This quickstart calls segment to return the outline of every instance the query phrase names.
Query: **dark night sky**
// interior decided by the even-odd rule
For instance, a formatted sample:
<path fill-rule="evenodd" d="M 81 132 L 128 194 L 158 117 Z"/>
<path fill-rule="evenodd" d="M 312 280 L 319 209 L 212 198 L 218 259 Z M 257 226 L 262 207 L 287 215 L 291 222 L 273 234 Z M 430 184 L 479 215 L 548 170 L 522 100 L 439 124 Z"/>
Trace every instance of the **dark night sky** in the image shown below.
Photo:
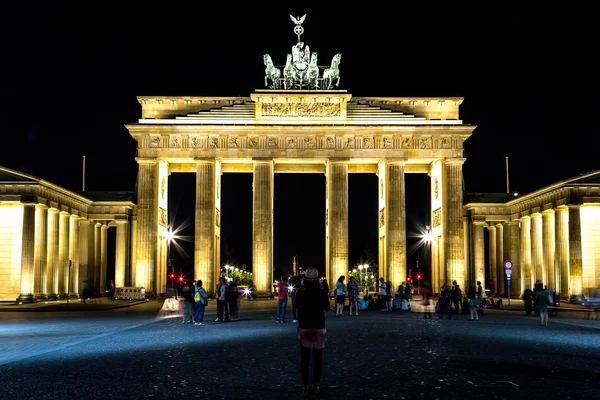
<path fill-rule="evenodd" d="M 142 114 L 136 95 L 195 95 L 248 96 L 253 90 L 264 88 L 262 54 L 269 53 L 279 65 L 296 40 L 289 15 L 307 15 L 302 40 L 325 61 L 341 51 L 341 88 L 356 96 L 464 96 L 460 114 L 465 123 L 478 126 L 466 143 L 464 172 L 466 192 L 504 192 L 506 188 L 505 155 L 510 157 L 510 188 L 525 193 L 597 168 L 598 125 L 592 123 L 598 85 L 594 23 L 590 10 L 545 9 L 532 12 L 517 7 L 491 5 L 485 9 L 397 3 L 367 10 L 367 3 L 335 3 L 323 10 L 254 3 L 256 7 L 236 8 L 232 3 L 180 2 L 156 3 L 144 2 L 86 3 L 85 8 L 28 1 L 24 6 L 3 6 L 2 43 L 1 129 L 0 164 L 53 182 L 73 191 L 80 190 L 82 155 L 87 155 L 86 190 L 133 190 L 138 167 L 134 160 L 136 144 L 123 125 L 137 121 Z M 275 264 L 286 269 L 295 253 L 301 264 L 324 266 L 324 177 L 319 175 L 276 174 Z M 251 221 L 251 174 L 230 174 L 223 177 L 223 257 L 250 265 Z M 376 177 L 363 174 L 350 176 L 350 264 L 356 264 L 366 248 L 377 255 Z M 421 175 L 407 175 L 408 234 L 426 221 L 429 204 L 428 177 Z M 171 175 L 171 216 L 177 225 L 193 221 L 194 176 Z"/>

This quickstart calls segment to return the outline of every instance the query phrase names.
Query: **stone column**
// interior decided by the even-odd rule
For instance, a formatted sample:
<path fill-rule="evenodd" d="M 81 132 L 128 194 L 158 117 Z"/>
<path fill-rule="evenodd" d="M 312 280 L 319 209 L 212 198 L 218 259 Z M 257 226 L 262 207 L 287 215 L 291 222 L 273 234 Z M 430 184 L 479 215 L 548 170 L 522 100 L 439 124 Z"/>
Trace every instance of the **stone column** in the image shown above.
<path fill-rule="evenodd" d="M 540 213 L 533 213 L 531 216 L 531 263 L 532 281 L 535 282 L 540 281 L 544 284 L 548 284 L 543 272 L 544 270 L 543 257 L 542 234 L 542 217 Z"/>
<path fill-rule="evenodd" d="M 63 211 L 59 213 L 59 234 L 58 257 L 58 293 L 60 298 L 66 298 L 68 289 L 67 284 L 69 250 L 70 214 Z"/>
<path fill-rule="evenodd" d="M 48 215 L 48 208 L 44 205 L 38 204 L 36 207 L 35 235 L 34 264 L 34 291 L 36 300 L 41 300 L 46 298 L 46 287 L 47 265 L 47 253 Z"/>
<path fill-rule="evenodd" d="M 121 287 L 125 286 L 126 276 L 126 272 L 129 267 L 128 263 L 129 257 L 129 240 L 130 230 L 129 221 L 125 219 L 116 220 L 116 243 L 115 266 L 115 287 Z"/>
<path fill-rule="evenodd" d="M 339 276 L 343 275 L 347 276 L 348 266 L 348 160 L 344 160 L 330 159 L 327 164 L 326 193 L 327 197 L 326 204 L 327 209 L 328 255 L 328 264 L 327 277 L 329 282 L 336 282 Z"/>
<path fill-rule="evenodd" d="M 256 290 L 259 295 L 264 295 L 272 293 L 273 273 L 273 207 L 274 185 L 274 168 L 273 161 L 269 159 L 267 160 L 253 160 L 253 277 Z"/>
<path fill-rule="evenodd" d="M 155 290 L 155 276 L 158 230 L 157 162 L 153 159 L 144 159 L 138 158 L 137 161 L 139 165 L 138 174 L 138 200 L 137 213 L 138 219 L 136 237 L 136 252 L 135 281 L 134 286 L 139 287 L 144 287 L 147 293 Z"/>
<path fill-rule="evenodd" d="M 497 254 L 496 246 L 497 242 L 496 235 L 497 234 L 496 227 L 490 223 L 489 230 L 489 261 L 490 279 L 493 283 L 494 291 L 490 293 L 494 295 L 497 287 L 497 262 L 496 258 Z M 488 285 L 483 280 L 484 288 Z"/>
<path fill-rule="evenodd" d="M 92 292 L 94 295 L 98 295 L 102 293 L 104 289 L 101 285 L 100 273 L 101 269 L 101 230 L 102 224 L 96 222 L 94 226 L 94 266 L 93 270 L 94 272 L 93 279 Z"/>
<path fill-rule="evenodd" d="M 555 256 L 555 231 L 554 210 L 549 209 L 542 212 L 542 233 L 543 255 L 543 265 L 544 269 L 542 272 L 545 277 L 544 283 L 546 283 L 549 289 L 555 289 L 557 292 L 561 289 L 556 286 Z"/>
<path fill-rule="evenodd" d="M 133 214 L 131 221 L 131 236 L 130 255 L 130 259 L 127 279 L 126 281 L 126 285 L 129 286 L 133 285 L 134 282 L 136 282 L 135 273 L 136 269 L 135 267 L 137 264 L 136 260 L 137 252 L 137 214 Z"/>
<path fill-rule="evenodd" d="M 104 294 L 108 283 L 107 276 L 107 257 L 108 235 L 108 225 L 105 220 L 101 226 L 100 247 L 100 272 L 99 285 L 100 293 Z"/>
<path fill-rule="evenodd" d="M 48 299 L 55 300 L 58 298 L 58 293 L 59 289 L 58 284 L 58 266 L 59 238 L 59 210 L 55 208 L 50 208 L 48 211 L 48 232 L 47 236 L 48 240 L 47 255 L 47 260 L 48 266 L 47 270 L 46 291 Z"/>
<path fill-rule="evenodd" d="M 586 298 L 597 297 L 597 293 L 600 288 L 600 251 L 598 251 L 598 244 L 600 241 L 600 203 L 584 203 L 580 208 L 581 244 L 582 274 L 582 293 Z"/>
<path fill-rule="evenodd" d="M 505 260 L 509 260 L 513 263 L 511 278 L 511 283 L 510 292 L 511 296 L 520 296 L 524 289 L 524 282 L 522 278 L 523 272 L 523 264 L 521 258 L 521 251 L 520 224 L 518 220 L 514 220 L 506 223 L 504 238 L 505 240 Z M 505 283 L 507 283 L 507 279 L 505 275 L 503 279 Z M 504 294 L 508 295 L 508 287 Z"/>
<path fill-rule="evenodd" d="M 34 270 L 35 248 L 35 239 L 36 205 L 32 202 L 23 203 L 22 239 L 21 256 L 21 287 L 18 301 L 23 302 L 34 302 Z"/>
<path fill-rule="evenodd" d="M 77 283 L 80 288 L 83 281 L 87 281 L 88 287 L 92 292 L 93 288 L 94 266 L 94 230 L 95 228 L 93 222 L 87 219 L 82 219 L 80 222 L 80 240 L 79 245 L 80 253 L 79 280 Z M 81 291 L 76 292 L 81 296 Z"/>
<path fill-rule="evenodd" d="M 505 293 L 504 278 L 504 226 L 501 224 L 496 224 L 496 273 L 495 277 L 496 291 L 496 295 L 501 295 Z"/>
<path fill-rule="evenodd" d="M 71 264 L 70 273 L 68 276 L 68 287 L 70 296 L 76 295 L 79 291 L 79 277 L 80 257 L 79 234 L 80 228 L 79 223 L 80 217 L 72 214 L 70 218 L 69 249 L 69 260 Z"/>
<path fill-rule="evenodd" d="M 570 271 L 569 262 L 569 210 L 567 206 L 562 205 L 557 207 L 555 213 L 556 236 L 555 247 L 555 265 L 557 280 L 556 285 L 559 296 L 569 296 L 569 269 Z"/>
<path fill-rule="evenodd" d="M 386 197 L 387 220 L 387 232 L 386 236 L 387 242 L 386 246 L 387 250 L 386 260 L 387 264 L 384 271 L 380 271 L 380 277 L 384 277 L 387 281 L 391 281 L 392 288 L 396 288 L 407 278 L 407 262 L 406 255 L 407 251 L 406 232 L 406 212 L 405 189 L 405 180 L 404 171 L 405 161 L 388 161 L 386 177 L 387 199 Z"/>
<path fill-rule="evenodd" d="M 197 161 L 196 168 L 196 192 L 195 215 L 194 265 L 194 277 L 201 279 L 203 282 L 203 286 L 207 292 L 212 293 L 216 290 L 220 273 L 220 266 L 215 261 L 216 256 L 215 245 L 215 227 L 217 223 L 216 198 L 216 164 L 215 160 L 208 160 L 206 161 Z M 258 270 L 253 266 L 255 276 Z M 266 271 L 260 272 L 264 275 Z M 266 276 L 262 279 L 266 281 Z M 262 287 L 266 287 L 265 282 Z"/>
<path fill-rule="evenodd" d="M 569 294 L 574 295 L 583 295 L 582 274 L 582 254 L 581 231 L 580 207 L 576 205 L 569 205 L 569 215 L 568 219 L 569 225 L 569 264 L 570 268 L 569 289 Z"/>
<path fill-rule="evenodd" d="M 531 234 L 531 218 L 528 216 L 524 216 L 520 218 L 521 224 L 520 236 L 521 246 L 521 272 L 522 286 L 530 285 L 530 287 L 533 291 L 534 286 L 534 282 L 532 274 Z"/>
<path fill-rule="evenodd" d="M 444 258 L 446 265 L 446 280 L 450 281 L 455 280 L 462 288 L 467 288 L 465 276 L 467 264 L 465 260 L 464 245 L 463 204 L 463 181 L 462 166 L 465 160 L 463 159 L 448 159 L 444 161 L 443 170 L 443 197 L 442 218 L 444 250 Z"/>
<path fill-rule="evenodd" d="M 484 227 L 486 223 L 482 221 L 473 221 L 472 224 L 473 261 L 473 274 L 469 274 L 474 277 L 474 282 L 469 282 L 469 286 L 474 284 L 478 281 L 481 281 L 483 287 L 485 288 L 485 255 L 484 232 Z M 449 280 L 451 283 L 451 278 Z"/>

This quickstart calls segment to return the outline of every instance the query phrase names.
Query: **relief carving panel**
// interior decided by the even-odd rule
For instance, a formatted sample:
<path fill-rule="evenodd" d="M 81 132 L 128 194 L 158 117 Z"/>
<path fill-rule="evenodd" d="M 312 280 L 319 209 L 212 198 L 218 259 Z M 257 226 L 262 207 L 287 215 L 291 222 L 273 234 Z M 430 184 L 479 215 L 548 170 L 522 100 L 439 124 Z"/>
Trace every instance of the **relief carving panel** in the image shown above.
<path fill-rule="evenodd" d="M 338 103 L 299 103 L 291 102 L 289 103 L 262 103 L 261 114 L 265 117 L 341 117 L 341 105 Z"/>

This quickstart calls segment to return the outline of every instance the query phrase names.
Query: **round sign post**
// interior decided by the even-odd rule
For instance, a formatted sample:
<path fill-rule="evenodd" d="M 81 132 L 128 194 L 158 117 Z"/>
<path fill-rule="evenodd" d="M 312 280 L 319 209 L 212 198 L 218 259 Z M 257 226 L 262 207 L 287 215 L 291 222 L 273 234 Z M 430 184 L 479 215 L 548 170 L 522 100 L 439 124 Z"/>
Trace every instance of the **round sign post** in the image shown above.
<path fill-rule="evenodd" d="M 510 307 L 510 295 L 511 277 L 513 264 L 510 260 L 506 260 L 504 261 L 504 265 L 505 273 L 507 278 L 508 292 L 508 304 Z"/>

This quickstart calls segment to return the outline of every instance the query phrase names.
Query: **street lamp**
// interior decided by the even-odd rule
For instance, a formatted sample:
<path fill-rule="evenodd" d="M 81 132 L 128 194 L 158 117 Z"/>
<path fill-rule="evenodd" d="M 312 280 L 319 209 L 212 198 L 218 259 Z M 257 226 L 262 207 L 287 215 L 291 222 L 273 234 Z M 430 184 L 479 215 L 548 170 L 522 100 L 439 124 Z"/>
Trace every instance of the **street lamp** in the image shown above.
<path fill-rule="evenodd" d="M 167 259 L 168 263 L 171 267 L 171 276 L 170 274 L 172 285 L 172 290 L 174 290 L 174 264 L 171 259 L 170 257 L 171 245 L 172 241 L 174 241 L 175 237 L 174 233 L 169 229 L 166 234 L 165 236 L 168 243 L 167 250 Z"/>

